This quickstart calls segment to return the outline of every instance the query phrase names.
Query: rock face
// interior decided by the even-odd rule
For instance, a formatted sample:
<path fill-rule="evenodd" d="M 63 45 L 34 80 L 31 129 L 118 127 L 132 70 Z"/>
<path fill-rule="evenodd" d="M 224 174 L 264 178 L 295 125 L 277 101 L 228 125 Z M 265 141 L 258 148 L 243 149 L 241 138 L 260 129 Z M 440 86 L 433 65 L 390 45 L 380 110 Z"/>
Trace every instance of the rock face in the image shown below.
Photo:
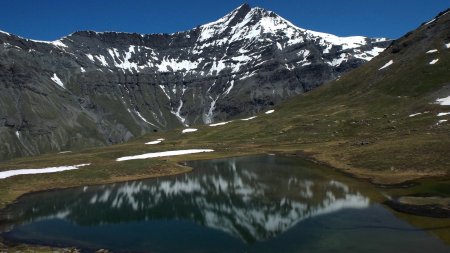
<path fill-rule="evenodd" d="M 0 159 L 98 145 L 119 143 L 148 132 L 158 131 L 186 125 L 209 123 L 230 118 L 250 116 L 287 98 L 310 90 L 370 60 L 386 48 L 391 42 L 385 38 L 375 39 L 363 37 L 340 37 L 299 28 L 271 11 L 243 5 L 219 20 L 187 31 L 170 34 L 153 34 L 145 35 L 124 33 L 81 31 L 52 42 L 30 40 L 0 31 Z"/>

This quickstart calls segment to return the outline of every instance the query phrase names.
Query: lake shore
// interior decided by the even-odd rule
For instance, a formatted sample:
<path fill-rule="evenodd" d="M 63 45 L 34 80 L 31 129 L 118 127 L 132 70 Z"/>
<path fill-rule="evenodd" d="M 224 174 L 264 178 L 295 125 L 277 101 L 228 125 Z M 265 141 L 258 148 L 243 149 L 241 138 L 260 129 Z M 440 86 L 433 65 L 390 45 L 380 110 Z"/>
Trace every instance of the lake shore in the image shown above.
<path fill-rule="evenodd" d="M 320 165 L 327 165 L 325 166 L 319 166 L 324 168 L 325 174 L 329 169 L 331 174 L 337 175 L 337 178 L 343 178 L 349 182 L 358 182 L 358 184 L 367 185 L 368 188 L 371 185 L 373 186 L 369 188 L 374 188 L 375 185 L 366 183 L 367 180 L 356 180 L 352 179 L 353 177 L 346 173 L 342 173 L 342 170 L 330 167 L 324 162 L 313 159 L 310 155 L 302 152 L 282 152 L 276 151 L 272 152 L 266 152 L 272 154 L 281 154 L 289 156 L 300 157 L 301 159 L 308 160 Z M 168 175 L 166 176 L 174 175 L 187 172 L 192 169 L 183 165 L 186 160 L 207 160 L 217 158 L 236 157 L 231 151 L 228 155 L 224 156 L 223 153 L 196 155 L 187 159 L 187 157 L 179 157 L 164 161 L 165 162 L 176 165 L 178 167 L 186 169 L 185 171 L 181 170 L 173 174 Z M 42 247 L 38 246 L 19 244 L 15 244 L 10 242 L 7 242 L 2 245 L 0 243 L 0 247 L 8 247 L 8 249 L 15 249 L 19 250 L 20 248 L 31 249 L 37 248 L 36 252 L 37 251 L 43 249 Z M 74 249 L 58 249 L 48 248 L 44 247 L 43 253 L 47 250 L 56 250 L 56 252 L 77 252 L 75 251 L 68 251 Z M 155 175 L 150 176 L 144 176 L 135 179 L 143 179 L 148 178 L 155 177 Z M 132 178 L 127 180 L 123 180 L 111 182 L 110 183 L 133 180 Z M 373 197 L 376 203 L 381 200 L 377 197 Z M 338 174 L 345 174 L 339 177 Z M 79 186 L 87 186 L 83 184 Z M 242 155 L 250 155 L 248 154 L 241 154 Z M 316 167 L 312 164 L 311 166 Z M 259 154 L 260 152 L 255 153 Z"/>

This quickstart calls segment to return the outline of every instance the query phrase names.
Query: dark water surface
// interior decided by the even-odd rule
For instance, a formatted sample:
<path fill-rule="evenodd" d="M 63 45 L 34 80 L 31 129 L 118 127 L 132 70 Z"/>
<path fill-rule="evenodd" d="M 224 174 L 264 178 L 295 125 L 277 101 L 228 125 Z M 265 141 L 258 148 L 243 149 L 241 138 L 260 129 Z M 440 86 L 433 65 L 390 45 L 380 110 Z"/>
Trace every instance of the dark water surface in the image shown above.
<path fill-rule="evenodd" d="M 305 161 L 294 158 L 274 156 L 254 156 L 216 160 L 188 162 L 195 170 L 191 173 L 158 179 L 70 189 L 31 194 L 21 198 L 19 202 L 3 211 L 1 225 L 4 231 L 2 235 L 6 240 L 57 246 L 76 246 L 87 252 L 103 248 L 118 252 L 375 252 L 450 252 L 450 247 L 431 234 L 412 226 L 395 216 L 382 205 L 371 201 L 365 189 L 336 174 Z"/>

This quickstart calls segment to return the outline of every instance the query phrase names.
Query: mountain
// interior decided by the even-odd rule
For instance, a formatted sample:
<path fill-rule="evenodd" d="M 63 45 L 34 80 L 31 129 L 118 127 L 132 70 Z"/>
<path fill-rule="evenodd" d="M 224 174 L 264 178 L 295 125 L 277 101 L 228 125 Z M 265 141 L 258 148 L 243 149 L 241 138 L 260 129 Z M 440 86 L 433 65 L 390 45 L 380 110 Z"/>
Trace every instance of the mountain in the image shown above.
<path fill-rule="evenodd" d="M 182 32 L 170 34 L 138 34 L 107 32 L 79 31 L 55 41 L 49 42 L 25 39 L 5 32 L 0 33 L 0 144 L 0 159 L 18 156 L 39 154 L 45 152 L 119 143 L 148 132 L 156 132 L 181 126 L 214 122 L 233 118 L 253 115 L 288 98 L 311 90 L 370 60 L 384 50 L 391 42 L 385 38 L 375 39 L 363 37 L 340 37 L 299 28 L 273 12 L 244 4 L 219 20 Z"/>
<path fill-rule="evenodd" d="M 233 154 L 249 152 L 276 152 L 301 154 L 329 164 L 346 172 L 382 184 L 399 183 L 424 177 L 433 177 L 445 180 L 434 188 L 422 189 L 425 194 L 441 194 L 448 196 L 449 183 L 450 169 L 450 140 L 449 136 L 450 124 L 450 8 L 393 42 L 386 50 L 366 64 L 343 75 L 339 79 L 327 83 L 310 92 L 293 97 L 274 108 L 275 112 L 268 114 L 260 114 L 257 118 L 247 121 L 236 120 L 225 125 L 213 127 L 199 127 L 197 132 L 182 136 L 175 140 L 166 134 L 166 142 L 177 145 L 188 142 L 190 147 L 206 147 Z M 125 156 L 140 153 L 138 149 L 120 154 Z M 157 149 L 170 148 L 161 146 Z M 137 148 L 140 143 L 134 142 Z"/>

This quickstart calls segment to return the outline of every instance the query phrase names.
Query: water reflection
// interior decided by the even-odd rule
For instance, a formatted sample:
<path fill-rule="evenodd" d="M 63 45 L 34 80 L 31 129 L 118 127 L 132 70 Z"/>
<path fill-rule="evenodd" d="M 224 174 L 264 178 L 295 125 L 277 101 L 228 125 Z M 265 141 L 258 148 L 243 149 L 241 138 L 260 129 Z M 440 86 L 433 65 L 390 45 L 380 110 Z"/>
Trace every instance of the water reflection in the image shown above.
<path fill-rule="evenodd" d="M 79 188 L 31 195 L 8 210 L 8 221 L 14 224 L 25 224 L 43 220 L 62 219 L 81 226 L 90 226 L 151 220 L 185 220 L 225 232 L 247 243 L 266 240 L 277 236 L 305 219 L 338 211 L 347 208 L 363 209 L 369 206 L 369 199 L 347 185 L 334 179 L 329 179 L 313 169 L 299 166 L 284 158 L 266 157 L 239 158 L 224 160 L 191 162 L 190 165 L 197 169 L 191 173 L 173 177 L 100 186 Z"/>

